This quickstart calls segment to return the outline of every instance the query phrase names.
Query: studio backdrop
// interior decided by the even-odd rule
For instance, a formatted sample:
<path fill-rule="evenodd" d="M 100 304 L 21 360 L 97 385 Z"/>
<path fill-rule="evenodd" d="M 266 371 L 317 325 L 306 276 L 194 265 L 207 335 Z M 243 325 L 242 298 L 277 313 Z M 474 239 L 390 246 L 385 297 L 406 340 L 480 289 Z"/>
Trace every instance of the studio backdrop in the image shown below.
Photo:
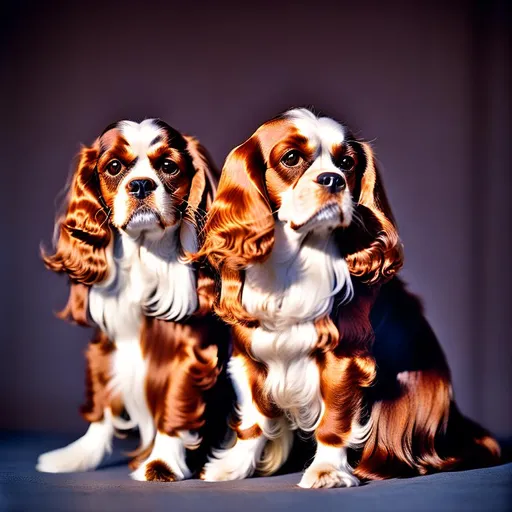
<path fill-rule="evenodd" d="M 244 141 L 261 122 L 292 106 L 309 106 L 347 123 L 357 135 L 372 142 L 382 166 L 384 179 L 405 247 L 406 263 L 403 274 L 411 289 L 423 298 L 428 316 L 446 352 L 452 370 L 456 395 L 462 410 L 503 437 L 512 435 L 511 259 L 512 251 L 510 141 L 510 17 L 505 1 L 323 2 L 134 2 L 91 1 L 71 2 L 7 1 L 1 23 L 1 95 L 2 112 L 0 296 L 1 341 L 0 348 L 0 428 L 33 430 L 80 431 L 85 427 L 76 410 L 83 398 L 84 349 L 92 332 L 62 322 L 52 314 L 66 303 L 67 280 L 45 270 L 39 256 L 41 242 L 49 248 L 59 197 L 81 143 L 89 144 L 111 122 L 125 118 L 139 121 L 147 117 L 160 117 L 184 132 L 196 135 L 207 147 L 219 166 L 231 148 Z"/>

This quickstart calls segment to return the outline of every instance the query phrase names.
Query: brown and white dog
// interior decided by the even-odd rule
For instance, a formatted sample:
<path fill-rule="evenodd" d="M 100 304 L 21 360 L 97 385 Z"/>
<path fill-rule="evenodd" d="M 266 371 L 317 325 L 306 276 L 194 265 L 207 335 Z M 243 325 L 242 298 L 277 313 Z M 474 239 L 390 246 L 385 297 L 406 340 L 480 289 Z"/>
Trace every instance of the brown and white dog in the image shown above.
<path fill-rule="evenodd" d="M 305 109 L 294 109 L 266 123 L 228 156 L 205 229 L 207 238 L 197 258 L 206 257 L 221 276 L 221 291 L 216 307 L 218 314 L 233 326 L 234 350 L 228 367 L 237 393 L 239 418 L 234 446 L 218 453 L 205 467 L 202 477 L 210 481 L 241 479 L 257 471 L 266 474 L 274 473 L 289 456 L 295 429 L 315 433 L 316 455 L 300 481 L 301 488 L 355 486 L 359 480 L 402 476 L 495 463 L 499 456 L 499 446 L 488 433 L 459 414 L 453 401 L 449 370 L 438 341 L 426 321 L 419 301 L 407 291 L 396 275 L 402 266 L 402 246 L 369 143 L 356 140 L 344 126 L 327 117 L 319 117 Z M 347 461 L 347 449 L 359 447 L 358 463 L 354 472 Z"/>
<path fill-rule="evenodd" d="M 61 315 L 83 325 L 93 324 L 98 329 L 87 351 L 86 402 L 81 412 L 90 425 L 85 435 L 70 445 L 40 456 L 36 468 L 45 472 L 83 471 L 95 468 L 109 451 L 115 431 L 138 427 L 142 439 L 133 463 L 133 479 L 169 481 L 188 478 L 191 473 L 185 460 L 185 448 L 197 448 L 201 440 L 199 432 L 204 422 L 205 392 L 215 384 L 220 370 L 217 342 L 224 334 L 221 326 L 211 315 L 213 280 L 198 272 L 182 256 L 197 249 L 198 227 L 216 189 L 217 175 L 202 146 L 195 139 L 183 135 L 157 118 L 140 122 L 122 121 L 109 126 L 91 146 L 82 148 L 72 179 L 65 213 L 56 222 L 56 247 L 53 255 L 43 255 L 47 268 L 68 275 L 70 282 L 69 302 Z M 120 417 L 124 409 L 129 414 L 129 421 Z"/>

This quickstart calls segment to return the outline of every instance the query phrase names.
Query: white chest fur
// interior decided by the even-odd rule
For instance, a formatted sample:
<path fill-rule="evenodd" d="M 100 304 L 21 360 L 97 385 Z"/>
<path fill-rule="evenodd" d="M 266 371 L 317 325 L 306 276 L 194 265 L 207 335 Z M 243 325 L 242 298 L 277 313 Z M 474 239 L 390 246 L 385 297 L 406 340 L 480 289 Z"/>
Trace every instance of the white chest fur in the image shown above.
<path fill-rule="evenodd" d="M 109 256 L 109 281 L 92 287 L 89 297 L 89 312 L 95 323 L 117 343 L 127 339 L 138 338 L 143 315 L 178 321 L 193 313 L 197 307 L 196 281 L 193 269 L 180 260 L 178 249 L 178 239 L 176 230 L 168 229 L 164 237 L 156 241 L 133 239 L 125 234 L 116 236 L 112 252 Z"/>
<path fill-rule="evenodd" d="M 140 338 L 143 316 L 152 316 L 168 320 L 180 320 L 194 312 L 197 307 L 197 299 L 195 275 L 192 268 L 179 260 L 177 229 L 168 229 L 162 239 L 154 241 L 140 239 L 134 240 L 124 233 L 116 236 L 114 244 L 109 253 L 109 278 L 108 282 L 93 286 L 89 295 L 89 312 L 93 320 L 116 344 L 116 350 L 113 356 L 112 375 L 110 385 L 112 394 L 121 394 L 126 408 L 133 422 L 139 425 L 143 444 L 151 442 L 154 430 L 153 422 L 146 403 L 145 391 L 146 364 L 141 351 Z"/>
<path fill-rule="evenodd" d="M 335 296 L 345 288 L 345 299 L 351 298 L 352 288 L 348 268 L 329 234 L 310 234 L 306 237 L 295 232 L 284 223 L 276 222 L 275 243 L 272 253 L 266 262 L 247 269 L 242 300 L 246 310 L 260 320 L 261 326 L 254 331 L 251 348 L 254 356 L 267 365 L 268 374 L 265 386 L 271 398 L 290 418 L 293 426 L 306 430 L 314 429 L 322 408 L 318 368 L 311 355 L 318 338 L 313 321 L 331 312 Z"/>

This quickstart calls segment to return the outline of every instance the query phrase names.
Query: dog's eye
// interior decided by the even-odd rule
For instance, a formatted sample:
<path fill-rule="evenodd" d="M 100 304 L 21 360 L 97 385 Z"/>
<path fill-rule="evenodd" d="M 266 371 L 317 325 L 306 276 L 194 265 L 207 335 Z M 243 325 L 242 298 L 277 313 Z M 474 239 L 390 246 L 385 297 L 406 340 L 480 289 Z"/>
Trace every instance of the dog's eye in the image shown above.
<path fill-rule="evenodd" d="M 297 151 L 296 150 L 292 150 L 288 152 L 282 157 L 281 161 L 285 166 L 290 167 L 294 167 L 298 165 L 298 164 L 302 162 L 302 158 L 301 154 Z"/>
<path fill-rule="evenodd" d="M 165 159 L 162 163 L 160 168 L 162 172 L 163 172 L 170 175 L 174 175 L 178 173 L 179 172 L 179 168 L 177 164 L 173 161 L 168 159 Z"/>
<path fill-rule="evenodd" d="M 108 163 L 106 167 L 106 171 L 111 175 L 114 176 L 120 173 L 122 169 L 122 165 L 120 161 L 115 159 Z"/>
<path fill-rule="evenodd" d="M 344 170 L 348 171 L 350 170 L 354 167 L 355 163 L 354 159 L 347 155 L 343 155 L 345 156 L 341 157 L 338 163 L 338 167 Z"/>

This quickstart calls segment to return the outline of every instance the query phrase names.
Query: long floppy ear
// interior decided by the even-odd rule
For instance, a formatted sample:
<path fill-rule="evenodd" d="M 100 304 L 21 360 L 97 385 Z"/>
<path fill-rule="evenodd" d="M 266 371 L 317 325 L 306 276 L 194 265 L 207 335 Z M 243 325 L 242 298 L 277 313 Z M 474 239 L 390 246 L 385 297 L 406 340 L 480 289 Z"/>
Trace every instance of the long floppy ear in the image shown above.
<path fill-rule="evenodd" d="M 191 159 L 194 171 L 187 203 L 184 214 L 184 220 L 180 232 L 180 239 L 182 247 L 184 253 L 195 253 L 202 240 L 197 239 L 202 235 L 206 214 L 210 207 L 214 198 L 218 183 L 219 172 L 205 148 L 194 137 L 183 135 L 187 143 L 186 149 Z"/>
<path fill-rule="evenodd" d="M 368 143 L 360 142 L 366 167 L 361 178 L 358 198 L 354 214 L 355 218 L 350 227 L 341 234 L 342 240 L 341 245 L 351 274 L 360 278 L 364 282 L 372 284 L 389 279 L 395 275 L 401 268 L 403 264 L 403 248 L 382 182 L 371 147 Z"/>
<path fill-rule="evenodd" d="M 106 249 L 110 242 L 112 235 L 108 222 L 108 211 L 100 202 L 100 194 L 98 181 L 96 173 L 96 164 L 100 143 L 96 142 L 92 147 L 83 147 L 79 155 L 77 167 L 72 177 L 65 213 L 56 220 L 56 235 L 55 252 L 51 254 L 42 253 L 43 260 L 48 268 L 56 272 L 66 273 L 73 283 L 78 283 L 89 286 L 105 280 L 108 276 L 108 269 Z"/>
<path fill-rule="evenodd" d="M 242 273 L 249 265 L 264 261 L 271 251 L 274 241 L 274 220 L 265 187 L 265 172 L 266 168 L 257 137 L 253 136 L 240 146 L 234 149 L 227 158 L 221 177 L 216 197 L 207 218 L 204 242 L 195 259 L 206 257 L 214 268 L 220 273 L 222 285 L 220 299 L 216 309 L 219 315 L 230 323 L 239 322 L 246 323 L 254 321 L 241 306 Z"/>

